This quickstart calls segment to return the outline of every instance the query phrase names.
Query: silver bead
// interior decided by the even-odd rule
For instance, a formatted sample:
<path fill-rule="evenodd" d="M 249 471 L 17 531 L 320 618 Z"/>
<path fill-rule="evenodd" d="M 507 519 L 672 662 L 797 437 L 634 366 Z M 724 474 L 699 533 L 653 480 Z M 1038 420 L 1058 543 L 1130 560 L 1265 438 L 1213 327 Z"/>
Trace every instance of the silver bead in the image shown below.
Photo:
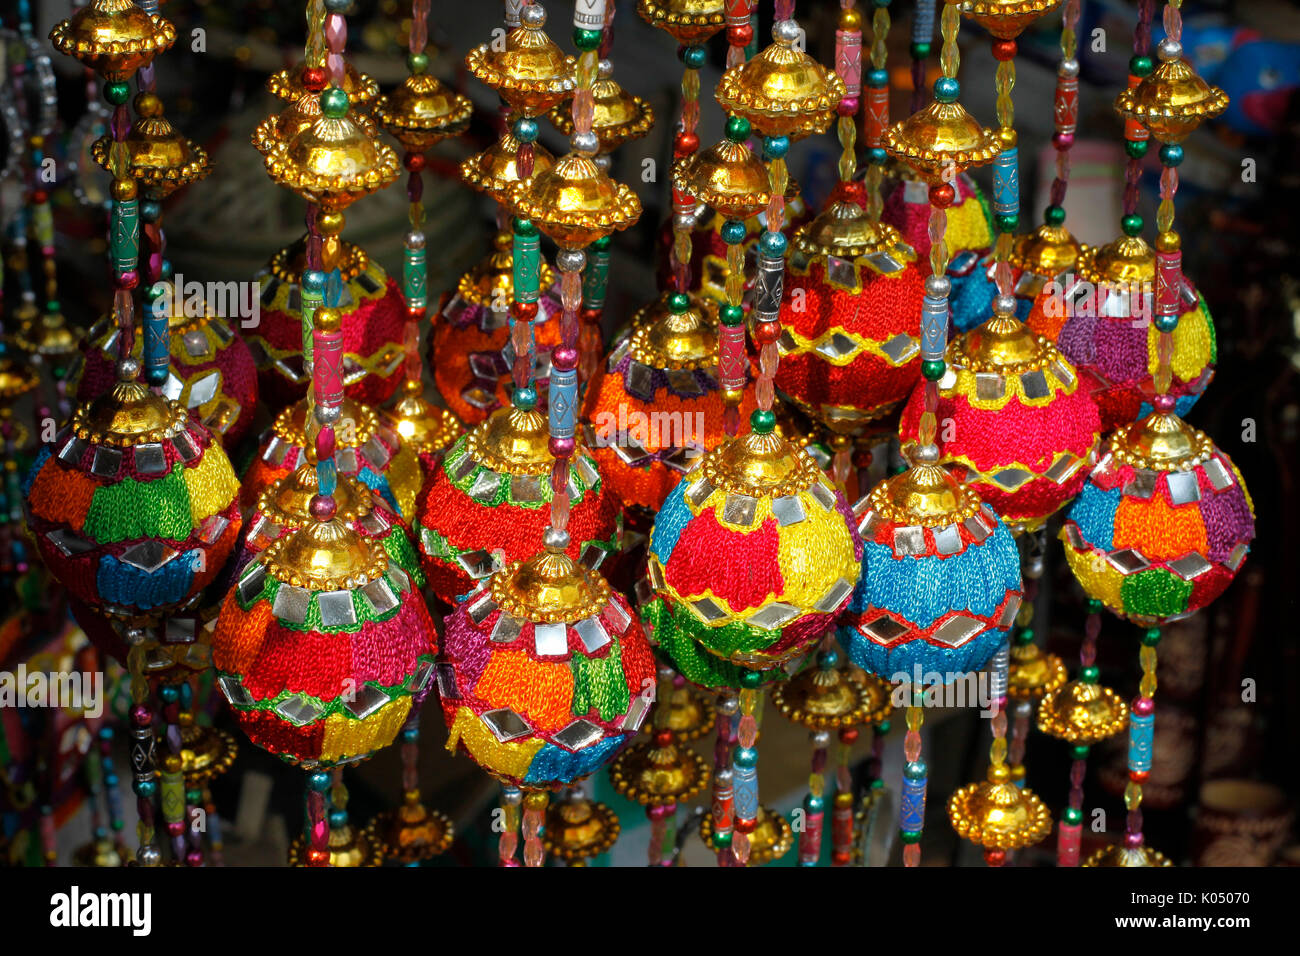
<path fill-rule="evenodd" d="M 613 64 L 610 59 L 606 58 L 600 60 L 598 64 L 598 79 L 608 79 L 612 77 L 613 69 Z"/>
<path fill-rule="evenodd" d="M 426 245 L 426 238 L 423 232 L 419 231 L 412 231 L 407 234 L 405 238 L 405 243 L 407 247 L 414 249 L 424 249 Z"/>
<path fill-rule="evenodd" d="M 545 10 L 540 4 L 532 3 L 525 6 L 520 14 L 522 23 L 526 26 L 537 28 L 544 26 L 547 20 L 547 15 Z"/>
<path fill-rule="evenodd" d="M 567 800 L 571 803 L 580 803 L 584 801 L 586 797 L 585 788 L 580 784 L 573 784 L 570 788 Z"/>
<path fill-rule="evenodd" d="M 1077 59 L 1068 59 L 1061 62 L 1058 68 L 1060 75 L 1067 77 L 1076 77 L 1079 72 L 1079 64 Z"/>
<path fill-rule="evenodd" d="M 823 749 L 828 747 L 830 743 L 830 732 L 823 730 L 819 730 L 810 734 L 810 739 L 814 748 L 819 749 Z"/>
<path fill-rule="evenodd" d="M 939 448 L 934 444 L 915 445 L 911 454 L 912 461 L 919 464 L 936 464 L 939 459 Z"/>
<path fill-rule="evenodd" d="M 562 272 L 581 272 L 586 262 L 585 251 L 578 249 L 561 249 L 556 256 L 557 267 Z"/>
<path fill-rule="evenodd" d="M 594 131 L 588 131 L 586 132 L 574 132 L 570 138 L 570 143 L 573 149 L 578 152 L 589 155 L 595 154 L 599 149 L 599 140 Z"/>
<path fill-rule="evenodd" d="M 502 791 L 502 803 L 511 806 L 517 806 L 521 804 L 523 795 L 519 788 L 511 786 L 503 786 Z"/>
<path fill-rule="evenodd" d="M 120 381 L 130 381 L 137 378 L 140 370 L 140 364 L 135 358 L 125 358 L 118 362 L 116 368 L 117 376 Z"/>
<path fill-rule="evenodd" d="M 606 153 L 599 153 L 592 157 L 592 161 L 597 167 L 608 175 L 612 166 L 611 156 Z"/>
<path fill-rule="evenodd" d="M 1181 43 L 1167 36 L 1158 43 L 1157 51 L 1160 60 L 1166 62 L 1177 59 L 1182 57 L 1183 49 Z"/>
<path fill-rule="evenodd" d="M 675 673 L 673 669 L 666 665 L 660 665 L 657 670 L 657 675 L 660 680 L 666 682 L 674 679 Z"/>
<path fill-rule="evenodd" d="M 126 629 L 124 636 L 126 643 L 130 646 L 138 646 L 144 643 L 147 635 L 144 629 L 139 627 L 131 627 Z"/>
<path fill-rule="evenodd" d="M 159 847 L 151 844 L 145 844 L 138 848 L 136 855 L 137 862 L 142 866 L 155 867 L 161 865 L 162 861 L 162 855 Z"/>
<path fill-rule="evenodd" d="M 719 697 L 717 705 L 717 711 L 724 715 L 731 716 L 738 712 L 739 706 L 738 698 L 733 694 L 728 693 Z"/>
<path fill-rule="evenodd" d="M 772 33 L 773 39 L 779 43 L 792 43 L 796 41 L 800 35 L 801 31 L 797 23 L 793 19 L 779 20 L 774 24 Z"/>
<path fill-rule="evenodd" d="M 567 550 L 570 544 L 570 534 L 565 530 L 553 528 L 547 528 L 544 533 L 543 540 L 544 546 L 549 552 L 558 553 Z"/>
<path fill-rule="evenodd" d="M 997 315 L 1004 316 L 1014 315 L 1016 307 L 1016 299 L 1013 294 L 1007 293 L 1005 294 L 999 294 L 994 297 L 992 305 L 993 312 Z"/>
<path fill-rule="evenodd" d="M 337 423 L 340 419 L 342 410 L 341 405 L 333 406 L 328 406 L 317 404 L 314 408 L 315 417 L 318 422 L 323 425 L 332 425 Z"/>
<path fill-rule="evenodd" d="M 946 276 L 931 275 L 925 279 L 925 290 L 926 294 L 939 298 L 946 298 L 950 294 L 951 282 Z"/>
<path fill-rule="evenodd" d="M 690 213 L 682 213 L 674 216 L 674 228 L 678 230 L 692 230 L 696 227 L 697 220 L 695 215 Z"/>

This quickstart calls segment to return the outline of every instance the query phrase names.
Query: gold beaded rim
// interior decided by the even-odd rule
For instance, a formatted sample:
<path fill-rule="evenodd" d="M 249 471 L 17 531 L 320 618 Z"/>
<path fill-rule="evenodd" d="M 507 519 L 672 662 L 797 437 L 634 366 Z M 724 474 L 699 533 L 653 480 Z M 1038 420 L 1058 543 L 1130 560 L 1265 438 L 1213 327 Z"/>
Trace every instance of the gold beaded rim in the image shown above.
<path fill-rule="evenodd" d="M 143 166 L 132 163 L 130 167 L 132 177 L 143 185 L 145 189 L 156 189 L 170 187 L 168 192 L 209 176 L 213 165 L 209 156 L 202 146 L 191 140 L 186 140 L 192 158 L 181 166 Z M 111 172 L 109 152 L 114 142 L 111 135 L 106 134 L 95 141 L 91 147 L 92 158 L 103 170 Z"/>
<path fill-rule="evenodd" d="M 692 765 L 693 774 L 681 774 L 689 782 L 684 788 L 674 791 L 663 789 L 653 791 L 642 788 L 639 783 L 641 762 L 649 761 L 653 752 L 658 749 L 652 741 L 642 741 L 633 744 L 621 752 L 610 765 L 609 775 L 612 786 L 624 798 L 644 806 L 659 806 L 672 803 L 684 803 L 697 797 L 709 784 L 711 768 L 705 760 L 691 748 L 679 745 L 676 741 L 670 745 L 674 755 L 685 765 Z"/>
<path fill-rule="evenodd" d="M 985 831 L 978 813 L 972 806 L 972 800 L 983 791 L 994 786 L 1016 787 L 1013 783 L 994 784 L 985 781 L 967 785 L 954 792 L 948 804 L 949 819 L 959 836 L 987 849 L 1011 850 L 1033 845 L 1042 841 L 1052 829 L 1052 816 L 1046 805 L 1029 788 L 1018 788 L 1018 798 L 1027 805 L 1028 820 L 1013 831 Z"/>

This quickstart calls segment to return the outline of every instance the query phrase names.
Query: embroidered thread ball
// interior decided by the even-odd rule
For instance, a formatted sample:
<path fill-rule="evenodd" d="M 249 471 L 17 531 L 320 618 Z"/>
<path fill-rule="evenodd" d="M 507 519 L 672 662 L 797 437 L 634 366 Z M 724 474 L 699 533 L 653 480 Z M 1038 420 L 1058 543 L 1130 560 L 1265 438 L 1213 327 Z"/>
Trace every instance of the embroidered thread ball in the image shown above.
<path fill-rule="evenodd" d="M 942 376 L 938 381 L 937 437 L 943 463 L 952 468 L 957 479 L 969 484 L 1014 530 L 1034 530 L 1078 493 L 1098 445 L 1100 426 L 1098 410 L 1070 364 L 1047 338 L 1034 335 L 1012 315 L 1013 303 L 995 299 L 995 316 L 973 331 L 960 335 L 947 346 Z M 900 436 L 907 442 L 916 437 L 924 403 L 924 386 L 916 388 L 900 420 Z"/>
<path fill-rule="evenodd" d="M 399 284 L 362 250 L 345 242 L 339 255 L 339 285 L 325 290 L 325 302 L 338 302 L 344 346 L 343 373 L 346 396 L 366 404 L 381 405 L 393 396 L 401 382 L 405 354 L 401 346 L 406 318 L 405 300 Z M 261 280 L 259 324 L 246 337 L 258 367 L 260 396 L 272 409 L 281 409 L 306 396 L 311 379 L 303 364 L 303 340 L 300 278 L 306 263 L 300 242 L 277 253 Z"/>
<path fill-rule="evenodd" d="M 596 771 L 636 736 L 652 701 L 656 669 L 650 646 L 626 602 L 598 575 L 576 563 L 566 554 L 567 534 L 548 530 L 546 550 L 524 562 L 515 562 L 483 583 L 447 620 L 443 652 L 438 665 L 438 682 L 445 721 L 449 729 L 448 750 L 466 752 L 481 767 L 506 784 L 537 790 L 568 785 Z"/>
<path fill-rule="evenodd" d="M 469 427 L 484 421 L 493 411 L 509 404 L 509 391 L 515 354 L 510 334 L 509 307 L 514 297 L 512 235 L 508 230 L 497 235 L 493 252 L 461 277 L 455 293 L 447 297 L 435 317 L 427 351 L 437 388 L 450 409 Z M 534 386 L 538 392 L 538 405 L 544 412 L 550 373 L 550 351 L 560 343 L 559 321 L 549 321 L 562 311 L 550 266 L 540 261 L 538 316 L 533 328 L 536 351 Z"/>
<path fill-rule="evenodd" d="M 424 484 L 419 496 L 415 533 L 431 591 L 448 604 L 509 563 L 531 556 L 551 518 L 553 456 L 549 450 L 547 420 L 530 402 L 501 409 L 456 442 Z M 622 522 L 618 501 L 605 485 L 590 454 L 580 446 L 575 450 L 567 487 L 561 492 L 568 505 L 569 556 L 593 568 L 620 546 Z"/>
<path fill-rule="evenodd" d="M 418 455 L 402 442 L 396 430 L 386 416 L 345 397 L 335 429 L 338 443 L 335 459 L 339 475 L 355 478 L 374 492 L 407 521 L 413 515 L 422 477 Z M 241 495 L 245 508 L 254 506 L 262 493 L 278 479 L 293 473 L 306 459 L 312 440 L 305 430 L 309 403 L 303 399 L 280 413 L 262 440 L 257 454 L 245 475 Z"/>
<path fill-rule="evenodd" d="M 174 309 L 180 314 L 169 317 L 169 373 L 160 390 L 164 397 L 179 402 L 210 431 L 220 435 L 224 446 L 232 449 L 252 426 L 258 397 L 257 369 L 248 345 L 232 329 L 227 320 L 209 315 L 206 304 L 199 305 L 204 314 L 196 318 L 186 317 L 179 302 Z M 119 328 L 109 315 L 104 317 L 87 333 L 90 341 L 79 371 L 74 376 L 77 399 L 88 402 L 111 388 L 116 376 Z M 135 337 L 131 358 L 141 361 L 143 336 Z"/>
<path fill-rule="evenodd" d="M 993 655 L 1015 618 L 1023 596 L 1018 549 L 1007 527 L 971 487 L 960 483 L 937 462 L 937 450 L 916 449 L 913 464 L 907 471 L 881 482 L 854 507 L 865 548 L 862 575 L 842 620 L 838 636 L 854 664 L 887 680 L 903 673 L 909 681 L 918 681 L 916 674 L 958 675 L 980 668 Z"/>
<path fill-rule="evenodd" d="M 991 213 L 983 193 L 969 176 L 963 173 L 955 179 L 955 197 L 952 205 L 947 208 L 947 220 L 944 237 L 950 256 L 950 264 L 961 267 L 963 258 L 973 261 L 972 254 L 979 254 L 993 245 L 994 235 Z M 915 251 L 923 274 L 929 274 L 930 241 L 928 232 L 930 215 L 929 185 L 922 180 L 913 178 L 910 171 L 905 171 L 904 177 L 894 180 L 892 187 L 886 190 L 881 217 L 883 222 L 897 229 L 903 241 Z"/>
<path fill-rule="evenodd" d="M 337 518 L 310 523 L 275 540 L 244 571 L 223 604 L 211 639 L 217 682 L 250 741 L 290 762 L 307 768 L 330 767 L 362 759 L 392 742 L 428 689 L 437 648 L 433 621 L 409 576 L 391 560 L 379 541 L 359 536 Z"/>
<path fill-rule="evenodd" d="M 780 312 L 781 334 L 777 341 L 781 356 L 775 383 L 783 396 L 830 429 L 843 433 L 859 432 L 868 422 L 888 414 L 909 395 L 920 376 L 920 322 L 923 278 L 912 250 L 901 242 L 896 229 L 871 220 L 865 211 L 862 185 L 841 183 L 824 212 L 796 231 L 784 281 L 785 293 Z"/>
<path fill-rule="evenodd" d="M 655 511 L 704 449 L 715 446 L 724 436 L 724 409 L 717 371 L 718 307 L 711 299 L 669 292 L 636 313 L 627 329 L 616 341 L 603 369 L 588 386 L 583 418 L 588 424 L 587 443 L 609 489 L 623 504 Z M 755 408 L 751 391 L 743 397 L 739 413 L 747 415 Z"/>
<path fill-rule="evenodd" d="M 239 485 L 222 445 L 178 403 L 157 396 L 135 378 L 138 365 L 131 359 L 119 364 L 120 379 L 106 394 L 74 411 L 70 425 L 40 452 L 23 489 L 31 531 L 48 570 L 76 600 L 113 617 L 127 620 L 152 617 L 186 606 L 216 577 L 235 545 L 241 524 L 237 496 Z"/>
<path fill-rule="evenodd" d="M 1139 236 L 1124 236 L 1105 246 L 1083 250 L 1075 274 L 1042 288 L 1026 321 L 1033 330 L 1053 340 L 1075 367 L 1100 410 L 1103 433 L 1148 415 L 1153 409 L 1160 332 L 1153 321 L 1155 250 Z M 1175 413 L 1185 415 L 1212 381 L 1217 354 L 1215 328 L 1205 302 L 1183 276 L 1181 292 L 1181 316 L 1173 332 L 1172 377 L 1168 393 L 1175 397 Z"/>
<path fill-rule="evenodd" d="M 1239 571 L 1254 536 L 1254 507 L 1238 469 L 1208 437 L 1167 411 L 1155 411 L 1139 422 L 1120 427 L 1068 514 L 1061 533 L 1069 566 L 1089 596 L 1142 626 L 1153 626 L 1202 608 L 1219 596 Z"/>
<path fill-rule="evenodd" d="M 669 494 L 651 530 L 647 572 L 649 588 L 642 606 L 643 620 L 679 672 L 691 682 L 708 687 L 739 687 L 745 671 L 759 671 L 769 680 L 785 676 L 784 666 L 799 659 L 833 628 L 835 619 L 848 600 L 860 572 L 861 546 L 846 502 L 808 454 L 775 433 L 772 413 L 753 413 L 754 431 L 728 440 L 704 456 L 699 466 Z"/>

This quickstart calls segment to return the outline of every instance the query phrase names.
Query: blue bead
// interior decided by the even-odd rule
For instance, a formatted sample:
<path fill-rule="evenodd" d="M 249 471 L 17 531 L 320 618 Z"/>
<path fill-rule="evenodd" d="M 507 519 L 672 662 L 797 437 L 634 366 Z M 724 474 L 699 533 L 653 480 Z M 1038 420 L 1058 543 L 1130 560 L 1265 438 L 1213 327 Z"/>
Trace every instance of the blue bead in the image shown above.
<path fill-rule="evenodd" d="M 151 200 L 146 200 L 140 203 L 140 216 L 143 221 L 148 222 L 156 222 L 161 214 L 161 203 Z"/>
<path fill-rule="evenodd" d="M 1158 315 L 1154 317 L 1154 323 L 1158 331 L 1171 333 L 1176 330 L 1179 320 L 1179 315 Z"/>
<path fill-rule="evenodd" d="M 334 809 L 328 815 L 328 821 L 331 829 L 339 829 L 347 825 L 348 821 L 348 814 L 346 810 Z"/>
<path fill-rule="evenodd" d="M 174 685 L 166 685 L 160 689 L 159 694 L 162 701 L 168 704 L 176 702 L 179 698 L 179 689 Z"/>
<path fill-rule="evenodd" d="M 303 291 L 309 294 L 321 295 L 324 291 L 326 283 L 326 275 L 323 271 L 317 270 L 308 270 L 303 272 L 301 279 L 301 287 Z"/>
<path fill-rule="evenodd" d="M 536 390 L 531 386 L 525 386 L 514 390 L 512 402 L 515 407 L 525 411 L 531 410 L 536 407 L 538 399 Z"/>
<path fill-rule="evenodd" d="M 905 764 L 903 773 L 906 779 L 915 781 L 926 779 L 928 768 L 924 761 L 910 761 Z"/>
<path fill-rule="evenodd" d="M 734 757 L 734 763 L 737 768 L 748 769 L 756 767 L 758 758 L 757 750 L 753 748 L 740 747 L 735 750 Z"/>
<path fill-rule="evenodd" d="M 680 48 L 680 57 L 685 66 L 689 68 L 698 70 L 705 64 L 707 57 L 707 50 L 703 45 L 697 44 L 691 44 Z"/>
<path fill-rule="evenodd" d="M 173 276 L 173 266 L 171 260 L 163 258 L 160 269 L 160 278 L 164 280 L 170 280 Z"/>
<path fill-rule="evenodd" d="M 137 796 L 151 799 L 156 793 L 158 788 L 156 780 L 135 780 L 133 783 L 133 790 Z"/>
<path fill-rule="evenodd" d="M 109 788 L 116 788 L 119 783 L 119 777 L 115 774 L 107 774 L 104 779 L 105 786 Z"/>
<path fill-rule="evenodd" d="M 539 128 L 537 122 L 530 118 L 524 117 L 519 119 L 515 122 L 512 130 L 514 137 L 522 143 L 532 143 L 538 138 L 539 132 Z"/>
<path fill-rule="evenodd" d="M 407 728 L 402 731 L 402 741 L 409 744 L 418 742 L 419 736 L 419 732 L 418 728 Z"/>
<path fill-rule="evenodd" d="M 316 771 L 308 774 L 308 787 L 315 792 L 323 792 L 329 788 L 331 784 L 331 774 L 325 771 Z"/>
<path fill-rule="evenodd" d="M 787 248 L 788 242 L 785 236 L 779 232 L 765 231 L 760 238 L 760 248 L 762 255 L 769 258 L 778 259 L 784 256 Z"/>
<path fill-rule="evenodd" d="M 146 369 L 145 374 L 146 381 L 150 385 L 159 387 L 166 383 L 169 374 L 168 367 L 164 365 L 156 367 L 150 367 Z"/>
<path fill-rule="evenodd" d="M 886 151 L 883 147 L 874 147 L 867 151 L 869 162 L 875 165 L 884 165 L 888 159 L 888 155 Z"/>
<path fill-rule="evenodd" d="M 956 101 L 960 94 L 960 84 L 957 79 L 950 77 L 940 77 L 934 83 L 934 93 L 935 99 L 942 103 L 951 103 Z"/>
<path fill-rule="evenodd" d="M 824 809 L 824 798 L 810 793 L 804 798 L 804 807 L 807 812 L 812 813 L 821 813 Z"/>
<path fill-rule="evenodd" d="M 1160 160 L 1163 165 L 1171 167 L 1175 167 L 1181 164 L 1184 158 L 1184 150 L 1180 144 L 1169 143 L 1162 146 L 1159 153 Z"/>
<path fill-rule="evenodd" d="M 734 219 L 729 219 L 723 225 L 720 231 L 721 236 L 724 242 L 729 245 L 734 245 L 742 243 L 746 236 L 746 228 L 743 221 Z"/>
<path fill-rule="evenodd" d="M 769 159 L 775 159 L 782 158 L 787 155 L 790 143 L 788 136 L 769 136 L 764 139 L 763 144 L 763 152 L 765 157 Z"/>
<path fill-rule="evenodd" d="M 883 69 L 873 69 L 867 72 L 867 81 L 868 85 L 874 88 L 885 88 L 888 84 L 888 72 Z"/>

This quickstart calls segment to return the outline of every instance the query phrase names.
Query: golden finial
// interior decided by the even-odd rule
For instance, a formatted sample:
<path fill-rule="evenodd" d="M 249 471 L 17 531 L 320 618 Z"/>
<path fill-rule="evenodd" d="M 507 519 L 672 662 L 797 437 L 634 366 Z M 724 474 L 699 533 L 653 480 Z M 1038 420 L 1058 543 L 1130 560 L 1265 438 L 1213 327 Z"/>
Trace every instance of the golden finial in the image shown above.
<path fill-rule="evenodd" d="M 628 352 L 636 362 L 658 369 L 692 369 L 713 367 L 717 365 L 718 307 L 716 302 L 703 296 L 691 295 L 685 309 L 676 313 L 670 306 L 670 293 L 665 293 L 637 311 L 629 322 L 633 329 Z"/>
<path fill-rule="evenodd" d="M 1109 738 L 1123 730 L 1128 723 L 1129 709 L 1126 703 L 1116 692 L 1097 683 L 1076 680 L 1068 682 L 1044 698 L 1038 712 L 1037 725 L 1040 731 L 1074 745 L 1093 745 Z"/>
<path fill-rule="evenodd" d="M 503 205 L 508 205 L 517 186 L 530 184 L 536 176 L 549 170 L 554 163 L 554 157 L 538 143 L 532 144 L 534 158 L 531 177 L 522 177 L 517 164 L 517 155 L 521 144 L 508 129 L 496 143 L 487 150 L 463 161 L 460 167 L 460 174 L 466 184 L 479 191 L 484 192 Z"/>
<path fill-rule="evenodd" d="M 418 379 L 409 379 L 404 383 L 401 396 L 390 411 L 396 430 L 404 445 L 408 445 L 418 454 L 433 454 L 447 449 L 463 432 L 463 426 L 452 412 L 445 408 L 434 405 L 423 397 L 423 385 Z"/>
<path fill-rule="evenodd" d="M 581 865 L 586 860 L 608 851 L 615 843 L 621 830 L 617 815 L 604 804 L 590 800 L 581 789 L 574 788 L 563 801 L 551 801 L 547 809 L 542 839 L 548 854 L 564 861 L 569 866 Z"/>
<path fill-rule="evenodd" d="M 517 475 L 549 475 L 554 459 L 549 450 L 549 437 L 547 417 L 536 410 L 507 406 L 496 410 L 484 421 L 471 430 L 466 440 L 468 456 L 498 473 Z"/>
<path fill-rule="evenodd" d="M 795 445 L 773 430 L 767 433 L 751 431 L 743 435 L 730 437 L 703 457 L 699 471 L 714 489 L 755 497 L 791 495 L 825 482 L 824 474 L 806 450 Z"/>
<path fill-rule="evenodd" d="M 1085 247 L 1081 250 L 1075 271 L 1081 279 L 1097 284 L 1106 283 L 1116 285 L 1148 285 L 1155 282 L 1155 251 L 1141 236 L 1121 236 L 1111 242 L 1099 247 L 1093 246 Z"/>
<path fill-rule="evenodd" d="M 108 391 L 89 404 L 74 409 L 71 426 L 77 437 L 93 444 L 127 447 L 142 443 L 158 442 L 185 429 L 189 420 L 188 412 L 182 405 L 159 396 L 133 377 L 123 377 Z M 133 367 L 137 364 L 130 361 L 121 364 Z"/>
<path fill-rule="evenodd" d="M 155 199 L 164 199 L 183 186 L 206 177 L 212 169 L 207 152 L 176 130 L 165 117 L 161 101 L 153 92 L 141 92 L 135 97 L 134 106 L 138 117 L 129 130 L 125 140 L 131 176 L 139 182 L 145 194 Z M 113 144 L 112 135 L 106 135 L 96 140 L 92 146 L 92 155 L 96 163 L 106 170 L 110 170 L 110 150 Z"/>
<path fill-rule="evenodd" d="M 174 26 L 159 15 L 147 13 L 131 0 L 93 0 L 55 26 L 49 36 L 55 50 L 63 54 L 72 56 L 110 82 L 124 81 L 172 45 L 176 35 Z"/>
<path fill-rule="evenodd" d="M 996 133 L 983 127 L 957 102 L 945 102 L 935 99 L 929 105 L 887 129 L 882 139 L 882 145 L 887 153 L 907 165 L 929 183 L 936 184 L 967 169 L 989 163 L 1003 147 Z"/>
<path fill-rule="evenodd" d="M 41 313 L 22 323 L 12 337 L 15 348 L 30 355 L 52 358 L 69 356 L 79 351 L 79 335 L 68 326 L 65 316 L 59 311 Z"/>
<path fill-rule="evenodd" d="M 770 198 L 770 176 L 761 160 L 743 143 L 726 139 L 711 147 L 675 161 L 672 168 L 672 183 L 674 187 L 708 206 L 724 217 L 745 220 L 766 208 Z"/>
<path fill-rule="evenodd" d="M 1160 852 L 1147 846 L 1129 847 L 1118 844 L 1093 852 L 1082 864 L 1083 867 L 1170 867 L 1174 865 Z"/>
<path fill-rule="evenodd" d="M 546 20 L 545 10 L 539 4 L 528 4 L 521 12 L 521 25 L 508 33 L 503 44 L 485 43 L 470 51 L 466 58 L 466 65 L 473 75 L 497 91 L 502 98 L 524 116 L 533 117 L 540 115 L 572 93 L 575 87 L 576 59 L 565 55 L 543 30 Z"/>
<path fill-rule="evenodd" d="M 787 136 L 795 139 L 826 131 L 845 92 L 843 81 L 798 47 L 799 29 L 793 20 L 780 20 L 773 27 L 773 43 L 752 58 L 727 70 L 718 85 L 716 95 L 718 102 L 728 113 L 746 118 L 757 132 L 766 136 Z"/>
<path fill-rule="evenodd" d="M 1033 275 L 1052 278 L 1074 270 L 1081 252 L 1081 245 L 1065 226 L 1045 223 L 1017 239 L 1009 257 L 1011 265 Z"/>
<path fill-rule="evenodd" d="M 460 133 L 468 124 L 473 111 L 473 105 L 469 98 L 448 89 L 436 78 L 426 73 L 410 74 L 403 83 L 393 91 L 380 97 L 374 108 L 374 114 L 380 125 L 401 144 L 408 153 L 423 153 L 441 139 Z"/>
<path fill-rule="evenodd" d="M 772 691 L 773 703 L 787 719 L 813 730 L 832 730 L 866 724 L 877 724 L 888 718 L 892 710 L 889 684 L 878 677 L 856 668 L 831 666 L 827 669 L 812 665 L 788 680 L 777 684 Z"/>
<path fill-rule="evenodd" d="M 1115 101 L 1116 110 L 1127 119 L 1133 119 L 1147 128 L 1153 137 L 1163 143 L 1180 143 L 1206 119 L 1215 117 L 1226 109 L 1229 99 L 1223 90 L 1205 82 L 1182 56 L 1181 45 L 1171 50 L 1162 41 L 1160 55 L 1163 62 L 1134 88 L 1124 90 Z"/>
<path fill-rule="evenodd" d="M 762 866 L 784 856 L 793 845 L 793 832 L 789 823 L 779 814 L 760 805 L 756 814 L 755 829 L 749 834 L 750 846 L 749 858 L 746 865 L 752 867 Z M 701 819 L 700 836 L 707 846 L 712 846 L 713 830 L 712 814 L 706 812 Z"/>
<path fill-rule="evenodd" d="M 553 547 L 552 541 L 562 538 L 567 547 L 568 536 L 566 532 L 548 531 L 546 549 L 526 561 L 512 563 L 492 577 L 490 586 L 492 598 L 501 609 L 517 620 L 538 623 L 574 622 L 600 614 L 611 599 L 611 588 L 602 577 L 570 558 L 561 547 Z"/>
<path fill-rule="evenodd" d="M 797 251 L 810 258 L 834 256 L 839 258 L 852 259 L 885 252 L 904 262 L 915 261 L 915 252 L 901 238 L 897 229 L 893 226 L 873 219 L 861 205 L 851 201 L 838 200 L 831 203 L 812 220 L 799 227 L 794 234 L 793 245 Z"/>
<path fill-rule="evenodd" d="M 270 544 L 260 558 L 270 575 L 283 583 L 316 591 L 353 590 L 382 577 L 387 570 L 389 559 L 381 544 L 359 535 L 336 517 L 330 520 L 314 520 L 278 538 Z"/>
<path fill-rule="evenodd" d="M 1188 424 L 1172 412 L 1153 411 L 1141 420 L 1119 427 L 1111 438 L 1110 451 L 1117 462 L 1148 470 L 1172 472 L 1190 469 L 1214 457 L 1214 444 L 1206 434 Z"/>
<path fill-rule="evenodd" d="M 320 493 L 314 451 L 308 448 L 302 463 L 292 472 L 277 479 L 258 496 L 257 511 L 281 529 L 298 529 L 315 520 L 310 511 L 311 498 Z M 346 524 L 350 524 L 373 511 L 373 500 L 369 488 L 351 476 L 339 475 L 333 498 L 336 506 L 335 516 Z"/>
<path fill-rule="evenodd" d="M 1034 643 L 1012 645 L 1010 653 L 1007 694 L 1010 698 L 1016 700 L 1040 700 L 1058 690 L 1067 680 L 1066 668 L 1058 656 L 1043 651 Z"/>
<path fill-rule="evenodd" d="M 1018 787 L 1010 778 L 1010 769 L 1004 764 L 992 764 L 985 781 L 961 787 L 951 797 L 948 806 L 949 819 L 959 835 L 988 850 L 1006 850 L 1023 848 L 1040 842 L 1052 830 L 1052 817 L 1046 805 L 1027 788 Z"/>
<path fill-rule="evenodd" d="M 451 847 L 454 837 L 454 824 L 445 814 L 427 807 L 418 799 L 418 791 L 408 791 L 403 804 L 395 809 L 381 812 L 375 819 L 373 833 L 378 840 L 385 860 L 408 865 L 430 859 L 443 853 Z"/>
<path fill-rule="evenodd" d="M 1059 5 L 1063 0 L 944 0 L 956 5 L 962 14 L 978 23 L 994 36 L 1000 39 L 1015 39 L 1034 21 Z"/>
<path fill-rule="evenodd" d="M 692 44 L 704 42 L 725 27 L 725 6 L 723 0 L 638 0 L 637 10 L 640 16 L 653 26 L 666 31 L 681 44 Z"/>
<path fill-rule="evenodd" d="M 384 860 L 382 843 L 375 832 L 373 823 L 360 829 L 349 822 L 340 827 L 330 827 L 328 840 L 329 866 L 343 868 L 376 867 L 381 866 Z M 289 850 L 289 864 L 296 867 L 307 866 L 307 839 L 302 835 L 298 835 L 291 842 Z"/>
<path fill-rule="evenodd" d="M 707 787 L 710 777 L 709 767 L 703 758 L 688 747 L 679 746 L 675 737 L 656 740 L 656 730 L 651 729 L 652 740 L 637 742 L 621 752 L 610 765 L 610 781 L 616 792 L 625 798 L 645 806 L 657 806 L 691 800 Z"/>
<path fill-rule="evenodd" d="M 575 151 L 559 159 L 548 169 L 535 174 L 529 183 L 515 185 L 510 203 L 521 216 L 533 220 L 539 229 L 563 248 L 580 249 L 614 231 L 629 228 L 641 215 L 641 204 L 635 193 L 626 185 L 612 180 L 591 157 Z"/>
<path fill-rule="evenodd" d="M 503 306 L 513 301 L 513 259 L 512 232 L 503 229 L 494 237 L 494 250 L 463 274 L 458 281 L 457 291 L 461 298 L 471 305 L 481 305 L 491 308 L 495 305 Z M 540 262 L 539 289 L 549 289 L 554 281 L 554 272 L 543 257 Z"/>

